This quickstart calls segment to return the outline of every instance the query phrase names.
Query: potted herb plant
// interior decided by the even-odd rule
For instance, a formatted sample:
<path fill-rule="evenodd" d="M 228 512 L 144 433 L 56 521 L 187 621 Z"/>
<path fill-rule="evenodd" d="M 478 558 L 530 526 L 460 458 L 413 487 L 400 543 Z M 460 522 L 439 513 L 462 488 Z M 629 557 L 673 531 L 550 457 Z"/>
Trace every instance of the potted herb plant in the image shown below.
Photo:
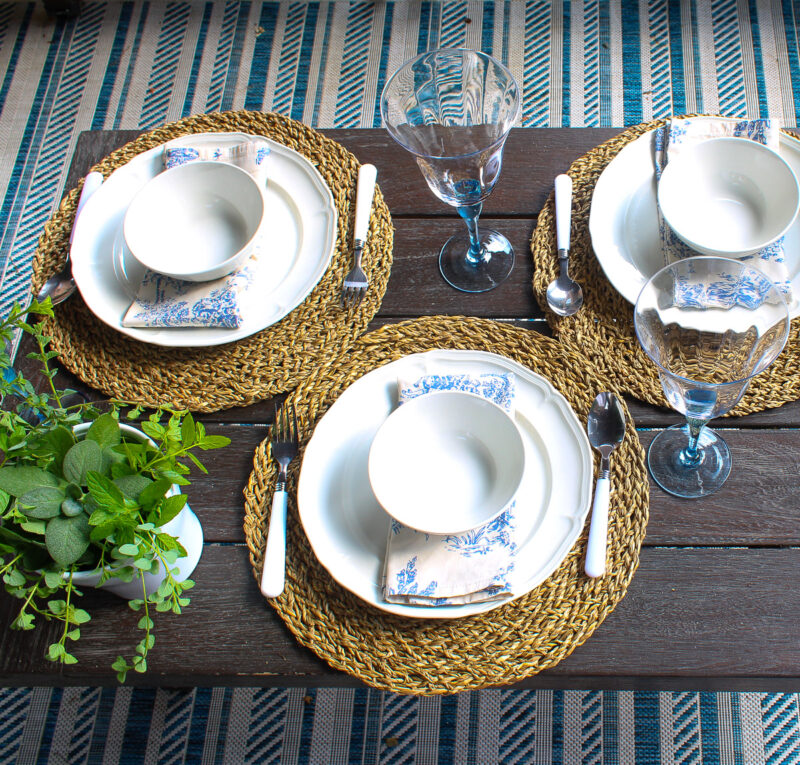
<path fill-rule="evenodd" d="M 188 577 L 197 562 L 202 544 L 202 530 L 179 487 L 188 484 L 191 465 L 207 473 L 196 452 L 228 445 L 227 437 L 209 435 L 188 411 L 164 408 L 144 416 L 140 405 L 113 400 L 101 406 L 78 398 L 73 390 L 57 389 L 48 338 L 30 316 L 53 314 L 49 301 L 22 308 L 17 305 L 0 325 L 0 367 L 3 408 L 0 414 L 0 574 L 7 592 L 22 602 L 11 628 L 32 630 L 39 619 L 60 621 L 59 638 L 48 647 L 47 658 L 68 665 L 77 661 L 70 648 L 91 616 L 78 605 L 83 586 L 104 587 L 129 599 L 131 609 L 142 612 L 137 626 L 144 632 L 129 660 L 119 655 L 112 666 L 123 683 L 128 671 L 146 672 L 148 652 L 154 647 L 154 612 L 179 612 L 190 602 L 186 592 L 194 585 Z M 39 363 L 45 393 L 37 391 L 33 381 L 15 372 L 7 349 L 19 331 L 31 334 L 39 348 L 28 356 Z"/>

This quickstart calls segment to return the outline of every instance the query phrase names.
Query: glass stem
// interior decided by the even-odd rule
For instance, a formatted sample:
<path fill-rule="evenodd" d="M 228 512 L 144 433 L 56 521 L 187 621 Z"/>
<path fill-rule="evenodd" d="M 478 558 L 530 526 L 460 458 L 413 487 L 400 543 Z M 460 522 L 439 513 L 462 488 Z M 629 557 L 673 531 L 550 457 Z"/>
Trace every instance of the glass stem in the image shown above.
<path fill-rule="evenodd" d="M 475 264 L 484 261 L 484 253 L 480 241 L 478 227 L 478 219 L 482 209 L 482 203 L 472 205 L 460 206 L 457 209 L 459 214 L 464 220 L 467 226 L 470 241 L 470 245 L 467 255 L 468 262 Z"/>
<path fill-rule="evenodd" d="M 679 456 L 680 462 L 687 467 L 693 467 L 699 464 L 702 460 L 702 455 L 698 447 L 699 438 L 703 428 L 704 428 L 708 421 L 687 416 L 687 422 L 689 433 L 689 441 L 687 445 L 681 452 Z"/>

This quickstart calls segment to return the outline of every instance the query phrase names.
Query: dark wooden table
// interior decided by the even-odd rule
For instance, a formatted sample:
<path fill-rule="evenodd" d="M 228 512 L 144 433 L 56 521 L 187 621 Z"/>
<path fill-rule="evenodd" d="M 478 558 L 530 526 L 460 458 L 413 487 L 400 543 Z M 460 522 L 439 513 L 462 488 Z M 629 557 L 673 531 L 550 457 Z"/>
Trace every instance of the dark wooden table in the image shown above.
<path fill-rule="evenodd" d="M 800 405 L 796 403 L 745 418 L 714 421 L 731 447 L 735 464 L 730 479 L 718 494 L 700 501 L 677 500 L 651 485 L 650 520 L 639 566 L 625 598 L 585 644 L 553 669 L 528 679 L 524 687 L 633 689 L 796 690 L 800 687 L 800 486 L 797 466 L 800 449 Z M 211 475 L 188 488 L 189 501 L 205 527 L 205 550 L 196 571 L 191 604 L 180 617 L 159 614 L 147 675 L 129 674 L 131 684 L 170 686 L 237 685 L 304 686 L 357 686 L 356 679 L 334 670 L 297 642 L 260 594 L 251 572 L 243 529 L 243 489 L 250 473 L 253 451 L 265 434 L 271 407 L 266 403 L 201 417 L 210 431 L 230 435 L 233 445 L 207 456 Z M 515 129 L 508 140 L 502 176 L 481 218 L 507 234 L 519 255 L 511 278 L 495 291 L 479 295 L 461 294 L 443 283 L 435 261 L 440 244 L 464 223 L 428 191 L 413 161 L 380 130 L 323 130 L 352 151 L 361 162 L 373 162 L 396 228 L 393 272 L 376 324 L 429 314 L 467 314 L 511 321 L 536 331 L 548 332 L 531 290 L 532 266 L 528 246 L 537 215 L 552 188 L 553 179 L 577 157 L 620 131 L 608 129 Z M 80 664 L 62 669 L 42 658 L 54 632 L 48 626 L 24 633 L 8 630 L 16 602 L 4 593 L 0 593 L 0 685 L 113 685 L 115 681 L 110 665 L 122 646 L 133 647 L 137 616 L 111 594 L 90 592 L 85 599 L 94 617 L 75 649 Z M 71 189 L 93 163 L 137 134 L 129 131 L 84 132 L 77 145 L 67 187 Z M 680 420 L 674 412 L 628 401 L 645 447 L 659 429 Z"/>

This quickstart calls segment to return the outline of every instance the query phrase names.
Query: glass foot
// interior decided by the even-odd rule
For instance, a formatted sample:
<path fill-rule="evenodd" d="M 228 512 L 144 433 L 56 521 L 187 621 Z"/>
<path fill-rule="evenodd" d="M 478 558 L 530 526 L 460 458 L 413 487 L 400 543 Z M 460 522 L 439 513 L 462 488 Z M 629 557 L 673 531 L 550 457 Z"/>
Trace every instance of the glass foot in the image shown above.
<path fill-rule="evenodd" d="M 673 426 L 659 434 L 651 443 L 648 452 L 648 467 L 653 478 L 659 486 L 669 493 L 682 498 L 697 498 L 707 496 L 718 490 L 725 482 L 731 471 L 731 458 L 729 449 L 725 441 L 713 431 L 705 426 L 701 432 L 698 444 L 699 462 L 693 465 L 688 465 L 680 458 L 689 441 L 688 425 L 684 423 Z"/>
<path fill-rule="evenodd" d="M 475 263 L 467 259 L 470 243 L 467 233 L 457 234 L 446 241 L 440 253 L 439 264 L 441 274 L 450 285 L 461 291 L 477 293 L 491 290 L 503 282 L 512 271 L 514 263 L 514 254 L 510 243 L 503 235 L 490 229 L 481 229 L 479 233 L 480 239 L 485 255 L 483 259 Z"/>

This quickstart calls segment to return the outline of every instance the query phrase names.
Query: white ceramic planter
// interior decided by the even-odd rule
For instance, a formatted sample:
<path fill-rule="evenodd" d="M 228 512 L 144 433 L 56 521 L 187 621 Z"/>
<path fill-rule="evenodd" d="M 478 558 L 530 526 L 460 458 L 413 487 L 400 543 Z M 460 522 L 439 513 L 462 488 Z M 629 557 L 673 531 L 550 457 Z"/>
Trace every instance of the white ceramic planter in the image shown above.
<path fill-rule="evenodd" d="M 178 515 L 162 527 L 161 531 L 177 538 L 187 552 L 187 556 L 177 559 L 175 566 L 179 571 L 176 580 L 181 581 L 189 577 L 198 563 L 203 548 L 203 532 L 199 520 L 187 504 Z M 101 575 L 99 571 L 80 571 L 73 573 L 73 582 L 79 587 L 96 587 L 107 590 L 126 599 L 142 598 L 142 582 L 138 576 L 129 583 L 112 577 L 99 585 Z M 148 594 L 153 593 L 165 579 L 165 573 L 161 565 L 158 572 L 154 574 L 148 572 L 144 574 L 145 586 Z M 119 427 L 128 435 L 154 443 L 142 431 L 121 422 Z M 79 435 L 89 429 L 91 423 L 84 423 L 74 427 L 74 432 Z M 180 493 L 179 486 L 173 485 L 166 496 L 172 496 Z"/>

